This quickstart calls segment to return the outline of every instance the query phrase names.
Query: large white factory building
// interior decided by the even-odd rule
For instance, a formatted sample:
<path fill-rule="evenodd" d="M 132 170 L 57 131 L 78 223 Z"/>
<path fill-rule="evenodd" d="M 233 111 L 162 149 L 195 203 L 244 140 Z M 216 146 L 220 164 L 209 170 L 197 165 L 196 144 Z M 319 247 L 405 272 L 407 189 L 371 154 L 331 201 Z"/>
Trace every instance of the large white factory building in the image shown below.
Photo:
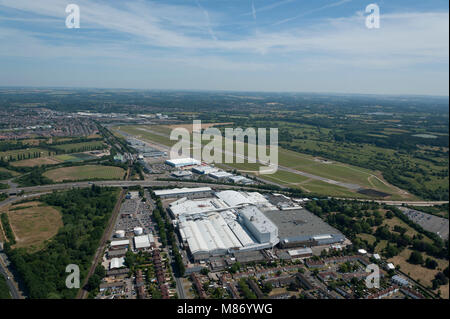
<path fill-rule="evenodd" d="M 197 188 L 154 192 L 165 198 L 179 198 L 170 203 L 168 209 L 181 236 L 183 245 L 188 248 L 194 260 L 203 260 L 215 256 L 266 249 L 270 249 L 276 245 L 298 247 L 326 244 L 341 243 L 345 240 L 345 236 L 313 214 L 295 204 L 293 209 L 289 210 L 268 195 L 263 195 L 257 192 L 249 192 L 230 190 L 214 192 L 210 189 Z M 186 197 L 180 198 L 179 194 L 186 194 Z M 299 220 L 305 221 L 299 224 Z"/>
<path fill-rule="evenodd" d="M 168 208 L 177 226 L 183 242 L 187 247 L 195 260 L 207 259 L 212 256 L 218 256 L 237 251 L 259 250 L 272 247 L 278 243 L 278 229 L 259 209 L 271 210 L 276 208 L 260 193 L 254 192 L 220 191 L 206 198 L 194 199 L 181 198 L 171 203 Z M 166 194 L 161 192 L 157 194 Z"/>

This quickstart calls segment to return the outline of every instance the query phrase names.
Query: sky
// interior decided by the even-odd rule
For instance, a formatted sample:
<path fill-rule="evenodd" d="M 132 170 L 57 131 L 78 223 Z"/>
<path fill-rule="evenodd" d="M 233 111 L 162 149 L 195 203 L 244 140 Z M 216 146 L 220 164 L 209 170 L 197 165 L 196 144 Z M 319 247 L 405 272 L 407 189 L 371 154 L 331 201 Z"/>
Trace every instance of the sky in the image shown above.
<path fill-rule="evenodd" d="M 152 89 L 215 90 L 388 94 L 449 95 L 449 0 L 384 0 L 376 2 L 380 9 L 380 28 L 367 29 L 365 8 L 372 0 L 118 0 L 0 0 L 0 86 L 78 87 Z M 66 28 L 66 6 L 71 3 L 77 4 L 80 9 L 80 29 Z"/>

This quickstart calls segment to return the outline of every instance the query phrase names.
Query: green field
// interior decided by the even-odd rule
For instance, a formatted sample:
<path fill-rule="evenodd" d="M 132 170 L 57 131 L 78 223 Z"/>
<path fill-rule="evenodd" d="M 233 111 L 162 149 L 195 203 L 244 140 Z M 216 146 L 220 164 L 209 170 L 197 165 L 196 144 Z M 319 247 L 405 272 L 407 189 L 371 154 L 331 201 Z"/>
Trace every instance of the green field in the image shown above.
<path fill-rule="evenodd" d="M 384 181 L 380 173 L 375 171 L 355 166 L 327 160 L 309 155 L 281 148 L 279 148 L 279 166 L 311 174 L 332 180 L 340 182 L 358 185 L 363 188 L 372 189 L 389 194 L 391 199 L 414 199 L 415 197 L 409 194 L 400 193 L 397 188 Z M 358 193 L 345 187 L 306 177 L 302 175 L 286 171 L 279 169 L 277 173 L 270 175 L 261 175 L 260 177 L 264 179 L 284 186 L 303 189 L 305 191 L 318 194 L 334 196 L 366 198 L 371 198 Z M 131 125 L 112 128 L 118 134 L 117 129 L 123 132 L 130 134 L 147 141 L 151 141 L 168 146 L 174 145 L 177 141 L 170 141 L 168 136 L 170 129 L 164 126 L 145 126 Z M 226 168 L 234 168 L 244 173 L 248 173 L 258 175 L 260 164 L 244 163 L 227 163 L 219 166 Z M 245 155 L 249 145 L 245 144 Z M 203 146 L 210 142 L 202 141 Z M 321 134 L 327 133 L 327 130 L 322 130 Z"/>
<path fill-rule="evenodd" d="M 52 158 L 56 158 L 54 159 L 64 162 L 80 162 L 96 158 L 97 157 L 88 154 L 82 153 L 74 153 L 70 154 L 67 154 L 57 155 Z"/>
<path fill-rule="evenodd" d="M 74 149 L 76 153 L 77 152 L 88 150 L 101 149 L 106 148 L 106 145 L 101 141 L 93 141 L 91 142 L 73 143 L 67 144 L 55 145 L 52 147 L 62 150 L 66 152 L 72 152 Z"/>
<path fill-rule="evenodd" d="M 105 180 L 113 180 L 122 179 L 126 171 L 119 167 L 110 166 L 94 165 L 86 165 L 84 166 L 80 166 L 66 167 L 54 169 L 45 172 L 43 175 L 48 178 L 56 182 L 61 182 L 65 180 L 75 181 L 86 180 L 100 179 Z"/>
<path fill-rule="evenodd" d="M 48 151 L 44 149 L 40 148 L 28 148 L 26 149 L 14 150 L 2 152 L 0 152 L 0 159 L 2 159 L 6 161 L 12 160 L 16 160 L 19 154 L 20 155 L 25 157 L 25 159 L 28 158 L 28 153 L 32 158 L 34 153 L 41 153 L 41 155 L 48 155 Z"/>

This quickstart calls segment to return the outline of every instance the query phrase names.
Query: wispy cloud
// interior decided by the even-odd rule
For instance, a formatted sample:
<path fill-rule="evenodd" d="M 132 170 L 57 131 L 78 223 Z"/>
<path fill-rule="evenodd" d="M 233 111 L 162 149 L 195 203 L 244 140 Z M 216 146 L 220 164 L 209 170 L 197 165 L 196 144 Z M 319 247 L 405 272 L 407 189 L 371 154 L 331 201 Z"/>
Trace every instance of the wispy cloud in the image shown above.
<path fill-rule="evenodd" d="M 367 57 L 376 56 L 403 56 L 448 58 L 448 12 L 386 14 L 382 16 L 383 28 L 376 30 L 365 29 L 364 17 L 357 14 L 350 17 L 330 19 L 326 19 L 308 27 L 298 28 L 288 28 L 282 31 L 265 30 L 258 33 L 248 34 L 224 34 L 224 38 L 219 41 L 211 27 L 210 14 L 196 1 L 203 15 L 203 20 L 192 7 L 188 8 L 177 6 L 154 7 L 143 2 L 127 3 L 120 8 L 114 8 L 102 2 L 79 0 L 83 24 L 87 29 L 96 28 L 130 36 L 139 43 L 150 47 L 208 50 L 215 50 L 224 54 L 228 52 L 276 54 L 285 53 L 339 54 L 353 56 L 363 55 Z M 59 0 L 42 0 L 38 3 L 22 0 L 0 0 L 0 5 L 35 13 L 47 18 L 64 17 L 63 12 L 64 5 Z M 196 17 L 185 15 L 184 22 L 177 12 L 185 10 Z M 207 27 L 210 38 L 202 36 L 201 30 Z M 335 6 L 351 0 L 343 0 L 326 6 Z M 181 19 L 170 23 L 164 23 L 177 16 Z M 59 32 L 68 32 L 61 23 Z M 113 39 L 116 45 L 120 45 L 121 39 Z M 33 37 L 32 32 L 28 32 L 28 37 Z M 415 41 L 406 41 L 412 37 Z M 26 32 L 21 29 L 16 32 Z M 8 46 L 8 42 L 1 45 Z"/>
<path fill-rule="evenodd" d="M 298 0 L 285 0 L 279 1 L 281 0 L 276 0 L 276 1 L 268 5 L 262 6 L 254 10 L 253 9 L 254 7 L 252 4 L 252 8 L 253 7 L 251 12 L 247 12 L 241 15 L 245 16 L 249 16 L 250 15 L 255 16 L 257 12 L 262 12 L 274 9 L 281 6 L 291 3 Z M 252 3 L 253 4 L 253 0 Z"/>
<path fill-rule="evenodd" d="M 351 2 L 353 0 L 340 0 L 340 1 L 328 4 L 318 8 L 307 11 L 293 17 L 284 19 L 277 22 L 272 25 L 278 25 L 286 23 L 311 14 L 314 13 L 331 8 L 340 6 L 347 3 Z"/>
<path fill-rule="evenodd" d="M 256 20 L 256 11 L 254 3 L 254 1 L 252 1 L 252 15 L 254 20 Z"/>
<path fill-rule="evenodd" d="M 264 16 L 257 13 L 294 2 L 294 0 L 276 1 L 264 7 L 256 7 L 254 0 L 251 3 L 253 19 L 258 18 L 258 30 L 253 30 L 251 25 L 246 29 L 227 28 L 223 22 L 235 21 L 231 14 L 216 7 L 204 6 L 197 0 L 185 5 L 145 1 L 114 2 L 94 0 L 76 0 L 81 9 L 82 28 L 78 30 L 65 30 L 65 7 L 70 1 L 52 0 L 0 0 L 0 55 L 3 59 L 20 58 L 37 61 L 61 58 L 72 61 L 96 61 L 100 64 L 109 61 L 120 61 L 119 65 L 138 64 L 146 68 L 177 67 L 181 69 L 186 66 L 196 69 L 236 72 L 236 78 L 246 78 L 242 72 L 262 74 L 266 72 L 301 75 L 308 70 L 312 73 L 316 70 L 323 74 L 329 69 L 350 70 L 404 70 L 438 65 L 442 71 L 448 75 L 449 27 L 449 13 L 444 11 L 396 13 L 382 14 L 382 28 L 375 30 L 365 28 L 364 15 L 354 9 L 347 16 L 324 19 L 316 18 L 312 24 L 300 27 L 280 21 L 277 28 L 264 23 Z M 341 0 L 303 13 L 302 15 L 311 14 L 342 5 L 352 0 Z M 234 11 L 235 15 L 250 5 L 246 2 Z"/>
<path fill-rule="evenodd" d="M 208 31 L 211 37 L 214 41 L 217 41 L 217 38 L 211 26 L 210 16 L 209 15 L 208 11 L 203 8 L 198 0 L 196 0 L 196 2 L 197 6 L 201 9 L 205 17 L 206 18 Z"/>

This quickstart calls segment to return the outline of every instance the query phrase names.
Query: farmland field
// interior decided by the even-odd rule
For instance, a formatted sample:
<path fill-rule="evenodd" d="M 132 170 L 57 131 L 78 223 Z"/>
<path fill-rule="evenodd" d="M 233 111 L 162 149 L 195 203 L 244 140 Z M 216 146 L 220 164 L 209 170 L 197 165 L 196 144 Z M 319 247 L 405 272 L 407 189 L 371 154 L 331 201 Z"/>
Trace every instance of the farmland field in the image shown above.
<path fill-rule="evenodd" d="M 121 168 L 112 166 L 92 165 L 87 165 L 81 166 L 66 167 L 54 169 L 45 172 L 43 175 L 48 178 L 56 182 L 61 182 L 65 180 L 69 180 L 73 181 L 78 180 L 103 179 L 122 179 L 125 173 L 125 171 Z"/>
<path fill-rule="evenodd" d="M 91 155 L 83 153 L 74 153 L 70 154 L 55 155 L 51 157 L 42 157 L 17 161 L 11 163 L 12 166 L 21 167 L 31 167 L 43 165 L 53 165 L 58 164 L 64 162 L 81 162 L 87 160 L 94 159 L 95 157 Z"/>
<path fill-rule="evenodd" d="M 97 157 L 88 154 L 82 153 L 74 153 L 70 154 L 66 154 L 58 155 L 54 156 L 54 159 L 57 160 L 64 162 L 81 162 L 85 160 L 88 160 L 96 158 Z"/>
<path fill-rule="evenodd" d="M 50 157 L 40 157 L 38 158 L 30 159 L 13 162 L 11 164 L 12 166 L 21 167 L 31 167 L 43 165 L 51 165 L 60 163 L 61 161 L 54 159 L 56 158 Z"/>
<path fill-rule="evenodd" d="M 12 150 L 10 151 L 0 152 L 0 159 L 4 159 L 6 161 L 12 160 L 16 160 L 18 156 L 28 157 L 28 155 L 33 156 L 33 154 L 38 153 L 47 155 L 48 151 L 44 149 L 40 148 L 28 148 L 26 149 Z"/>
<path fill-rule="evenodd" d="M 41 249 L 45 241 L 53 237 L 57 233 L 59 228 L 63 225 L 60 212 L 54 208 L 37 201 L 35 202 L 28 202 L 2 209 L 7 212 L 12 230 L 13 230 L 15 237 L 17 243 L 12 247 L 16 248 L 26 248 L 35 251 Z"/>
<path fill-rule="evenodd" d="M 68 152 L 78 152 L 88 150 L 101 149 L 106 148 L 106 145 L 101 141 L 93 141 L 91 142 L 73 143 L 67 144 L 55 145 L 54 147 L 61 150 Z"/>

